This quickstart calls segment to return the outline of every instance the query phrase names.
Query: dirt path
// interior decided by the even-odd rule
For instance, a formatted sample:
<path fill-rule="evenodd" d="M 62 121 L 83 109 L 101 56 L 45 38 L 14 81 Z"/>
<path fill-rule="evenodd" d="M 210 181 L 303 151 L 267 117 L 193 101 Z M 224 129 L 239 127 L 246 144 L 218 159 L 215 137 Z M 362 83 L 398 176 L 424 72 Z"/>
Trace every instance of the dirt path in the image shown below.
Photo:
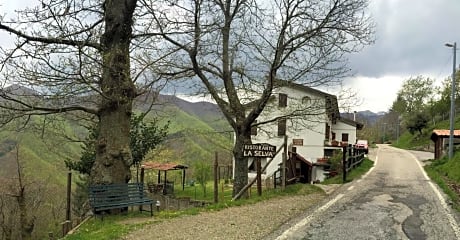
<path fill-rule="evenodd" d="M 138 240 L 145 239 L 232 239 L 261 239 L 265 236 L 290 219 L 294 217 L 323 200 L 328 195 L 319 193 L 315 193 L 310 195 L 298 196 L 289 196 L 272 199 L 254 204 L 237 207 L 233 207 L 219 211 L 213 212 L 206 212 L 191 216 L 184 216 L 164 221 L 151 223 L 138 230 L 131 233 L 122 239 Z M 329 185 L 328 193 L 332 191 Z"/>

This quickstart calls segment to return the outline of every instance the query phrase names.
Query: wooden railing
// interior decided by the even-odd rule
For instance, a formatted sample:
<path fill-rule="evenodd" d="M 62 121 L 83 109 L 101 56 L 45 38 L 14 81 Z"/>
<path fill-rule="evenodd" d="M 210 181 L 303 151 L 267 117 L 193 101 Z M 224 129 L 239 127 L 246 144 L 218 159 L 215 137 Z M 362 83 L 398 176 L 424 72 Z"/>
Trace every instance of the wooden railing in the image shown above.
<path fill-rule="evenodd" d="M 345 184 L 347 173 L 349 172 L 354 168 L 358 166 L 363 162 L 365 153 L 363 149 L 359 149 L 354 146 L 356 145 L 351 145 L 345 146 L 343 148 L 343 157 L 342 161 L 343 171 L 343 181 Z"/>

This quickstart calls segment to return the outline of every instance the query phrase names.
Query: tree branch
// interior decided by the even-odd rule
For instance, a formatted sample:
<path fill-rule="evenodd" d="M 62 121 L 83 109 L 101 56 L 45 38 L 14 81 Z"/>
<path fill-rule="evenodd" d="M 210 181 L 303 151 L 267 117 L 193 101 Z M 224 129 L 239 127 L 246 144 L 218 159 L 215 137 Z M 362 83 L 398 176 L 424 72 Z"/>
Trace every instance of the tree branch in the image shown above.
<path fill-rule="evenodd" d="M 87 41 L 82 41 L 72 40 L 57 38 L 51 38 L 37 37 L 28 35 L 10 27 L 0 23 L 0 29 L 8 32 L 32 42 L 38 42 L 46 44 L 54 44 L 71 46 L 80 47 L 85 46 L 94 48 L 100 51 L 102 50 L 102 46 L 99 44 Z"/>

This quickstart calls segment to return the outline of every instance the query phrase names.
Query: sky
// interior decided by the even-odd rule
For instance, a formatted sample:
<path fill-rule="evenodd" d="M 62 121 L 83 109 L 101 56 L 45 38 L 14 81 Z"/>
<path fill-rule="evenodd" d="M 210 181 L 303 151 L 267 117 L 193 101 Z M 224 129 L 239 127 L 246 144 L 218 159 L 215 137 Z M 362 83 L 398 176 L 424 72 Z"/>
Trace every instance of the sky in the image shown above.
<path fill-rule="evenodd" d="M 354 75 L 344 81 L 344 86 L 352 88 L 357 92 L 362 104 L 348 110 L 353 111 L 370 110 L 374 112 L 388 111 L 397 94 L 404 80 L 419 75 L 435 79 L 437 84 L 452 74 L 453 54 L 452 48 L 446 47 L 445 43 L 457 42 L 460 46 L 460 0 L 370 0 L 369 13 L 376 25 L 375 34 L 375 44 L 366 47 L 361 51 L 349 56 L 350 66 Z M 24 1 L 0 0 L 0 13 L 25 5 L 32 0 Z M 457 67 L 460 63 L 457 56 Z M 0 45 L 2 42 L 0 33 Z M 459 50 L 456 55 L 460 55 Z"/>
<path fill-rule="evenodd" d="M 376 25 L 375 34 L 376 42 L 372 45 L 367 47 L 363 50 L 350 56 L 350 66 L 355 73 L 353 77 L 345 81 L 345 86 L 349 86 L 356 90 L 363 103 L 350 111 L 370 110 L 375 112 L 388 110 L 396 98 L 397 93 L 405 79 L 421 75 L 435 79 L 437 84 L 452 74 L 453 62 L 453 48 L 446 47 L 445 43 L 454 43 L 460 44 L 460 0 L 371 0 L 369 8 L 372 17 Z M 460 62 L 457 56 L 457 67 Z M 459 50 L 456 55 L 460 55 Z"/>

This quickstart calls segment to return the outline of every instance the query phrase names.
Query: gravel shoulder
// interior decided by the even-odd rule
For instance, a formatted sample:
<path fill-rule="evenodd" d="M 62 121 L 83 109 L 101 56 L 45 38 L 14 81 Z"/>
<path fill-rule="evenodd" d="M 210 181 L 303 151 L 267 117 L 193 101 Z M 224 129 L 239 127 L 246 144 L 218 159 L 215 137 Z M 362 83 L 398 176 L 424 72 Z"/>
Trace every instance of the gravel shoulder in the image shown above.
<path fill-rule="evenodd" d="M 210 212 L 204 212 L 197 215 L 180 217 L 148 224 L 124 237 L 121 239 L 132 239 L 136 240 L 149 239 L 236 239 L 240 240 L 249 239 L 262 239 L 276 229 L 289 220 L 303 213 L 305 210 L 314 206 L 321 202 L 328 195 L 323 193 L 314 193 L 309 195 L 281 197 L 260 202 L 253 204 L 228 208 L 220 211 Z M 332 192 L 334 188 L 329 186 L 326 192 Z"/>

